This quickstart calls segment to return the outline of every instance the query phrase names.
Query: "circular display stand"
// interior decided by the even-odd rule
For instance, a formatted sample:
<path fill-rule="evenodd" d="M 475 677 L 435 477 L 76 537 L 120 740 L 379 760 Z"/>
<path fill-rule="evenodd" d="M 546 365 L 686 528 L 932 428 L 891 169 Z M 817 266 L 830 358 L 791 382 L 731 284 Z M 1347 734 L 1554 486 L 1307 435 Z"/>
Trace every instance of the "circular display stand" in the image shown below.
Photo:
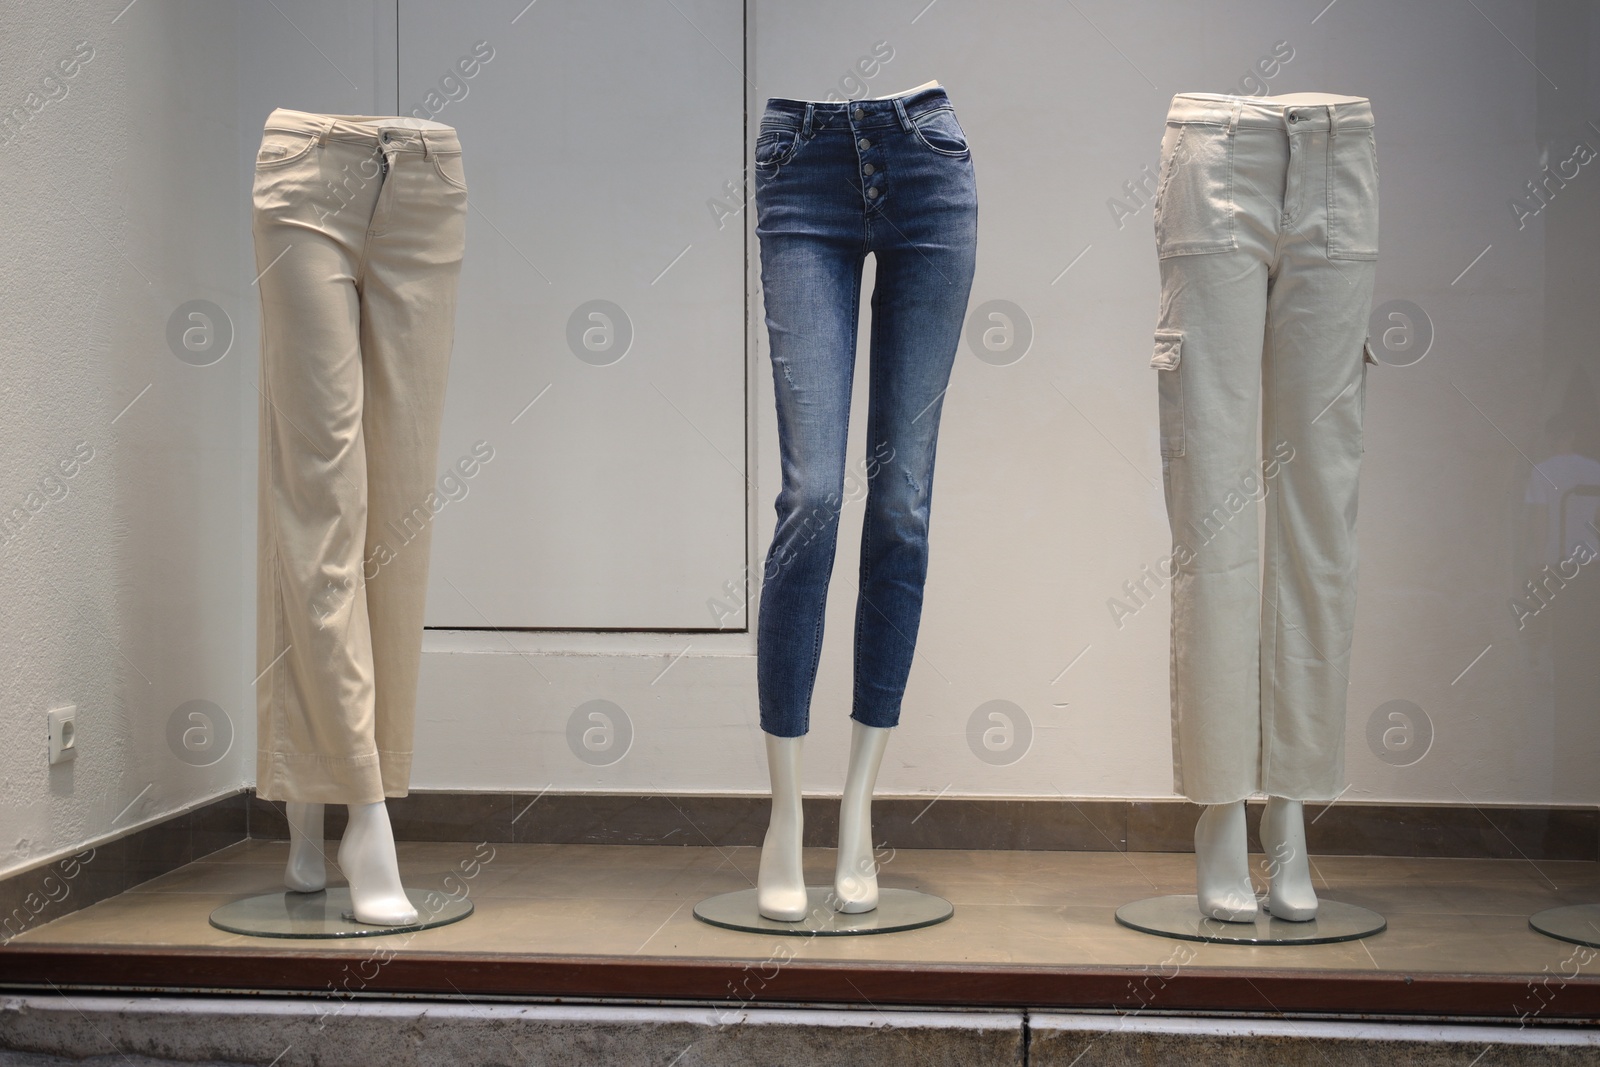
<path fill-rule="evenodd" d="M 1199 912 L 1197 895 L 1190 894 L 1149 898 L 1125 905 L 1116 912 L 1116 922 L 1129 928 L 1154 935 L 1202 942 L 1259 945 L 1305 945 L 1352 941 L 1382 932 L 1387 922 L 1381 915 L 1366 908 L 1329 900 L 1320 900 L 1316 919 L 1302 922 L 1274 919 L 1267 912 L 1262 900 L 1255 922 L 1225 922 L 1204 916 Z"/>
<path fill-rule="evenodd" d="M 833 910 L 834 891 L 830 886 L 808 886 L 808 914 L 800 921 L 786 922 L 769 919 L 759 915 L 756 888 L 751 888 L 707 898 L 695 906 L 694 915 L 698 920 L 721 928 L 756 933 L 800 936 L 852 936 L 889 933 L 928 927 L 948 920 L 953 914 L 953 905 L 942 897 L 911 890 L 887 888 L 880 890 L 878 907 L 870 912 L 847 914 Z"/>
<path fill-rule="evenodd" d="M 470 898 L 455 899 L 434 891 L 406 889 L 406 895 L 418 912 L 418 921 L 404 926 L 382 926 L 359 923 L 354 918 L 350 890 L 346 887 L 334 887 L 314 893 L 284 891 L 241 899 L 219 907 L 210 915 L 210 925 L 224 931 L 251 936 L 279 938 L 356 938 L 406 933 L 447 925 L 464 919 L 474 911 Z"/>
<path fill-rule="evenodd" d="M 1529 923 L 1534 930 L 1556 939 L 1588 947 L 1600 947 L 1600 904 L 1582 904 L 1551 908 L 1530 916 Z"/>

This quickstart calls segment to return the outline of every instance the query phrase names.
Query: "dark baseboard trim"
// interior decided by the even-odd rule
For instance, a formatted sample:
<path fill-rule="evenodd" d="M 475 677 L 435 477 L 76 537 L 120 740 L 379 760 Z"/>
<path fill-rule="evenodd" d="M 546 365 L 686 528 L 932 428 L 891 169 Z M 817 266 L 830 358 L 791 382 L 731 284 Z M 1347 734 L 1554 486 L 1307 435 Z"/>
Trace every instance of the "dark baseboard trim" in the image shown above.
<path fill-rule="evenodd" d="M 759 845 L 766 826 L 768 801 L 759 796 L 704 796 L 418 792 L 387 802 L 397 837 L 402 840 L 730 846 Z M 944 799 L 886 797 L 874 801 L 875 837 L 893 848 L 1190 852 L 1200 807 L 1183 801 Z M 1600 809 L 1571 807 L 1378 804 L 1342 801 L 1330 804 L 1307 803 L 1308 843 L 1313 854 L 1600 861 Z M 821 798 L 805 801 L 806 844 L 829 847 L 836 842 L 838 801 Z M 287 838 L 282 807 L 250 796 L 249 835 L 255 838 Z M 326 818 L 327 836 L 335 839 L 343 831 L 343 809 L 330 806 Z M 1248 805 L 1253 850 L 1261 850 L 1257 830 L 1262 805 Z"/>
<path fill-rule="evenodd" d="M 0 878 L 0 945 L 20 933 L 113 896 L 246 838 L 252 794 L 239 792 L 209 802 L 65 857 Z"/>
<path fill-rule="evenodd" d="M 1541 994 L 1526 975 L 1489 977 L 1454 974 L 1172 967 L 1170 973 L 1143 968 L 896 964 L 872 961 L 831 962 L 792 960 L 777 968 L 768 961 L 422 953 L 392 955 L 375 964 L 372 954 L 286 950 L 76 948 L 20 944 L 0 952 L 6 988 L 45 991 L 52 989 L 231 991 L 300 991 L 330 998 L 330 1014 L 342 999 L 358 995 L 433 994 L 447 988 L 462 996 L 700 1001 L 712 1015 L 756 1004 L 919 1006 L 1187 1012 L 1233 1012 L 1274 1015 L 1471 1017 L 1525 1023 L 1600 1020 L 1600 978 L 1574 977 Z"/>

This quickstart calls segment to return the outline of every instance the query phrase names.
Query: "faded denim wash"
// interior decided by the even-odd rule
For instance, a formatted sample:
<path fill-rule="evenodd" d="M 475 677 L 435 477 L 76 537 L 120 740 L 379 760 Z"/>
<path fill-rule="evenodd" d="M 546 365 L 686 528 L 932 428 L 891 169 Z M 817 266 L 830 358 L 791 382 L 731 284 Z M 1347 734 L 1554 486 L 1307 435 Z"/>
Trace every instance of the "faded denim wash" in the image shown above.
<path fill-rule="evenodd" d="M 847 438 L 864 261 L 874 255 L 876 278 L 871 301 L 870 382 L 865 459 L 859 469 L 867 485 L 857 598 L 852 719 L 872 727 L 892 727 L 898 722 L 921 617 L 936 444 L 942 405 L 965 316 L 975 263 L 977 201 L 970 150 L 944 89 L 928 88 L 889 98 L 838 104 L 772 99 L 764 112 L 755 149 L 756 202 L 762 285 L 775 387 L 782 469 L 775 534 L 765 562 L 758 623 L 758 680 L 761 726 L 769 735 L 805 735 L 823 638 L 825 605 L 846 489 Z"/>

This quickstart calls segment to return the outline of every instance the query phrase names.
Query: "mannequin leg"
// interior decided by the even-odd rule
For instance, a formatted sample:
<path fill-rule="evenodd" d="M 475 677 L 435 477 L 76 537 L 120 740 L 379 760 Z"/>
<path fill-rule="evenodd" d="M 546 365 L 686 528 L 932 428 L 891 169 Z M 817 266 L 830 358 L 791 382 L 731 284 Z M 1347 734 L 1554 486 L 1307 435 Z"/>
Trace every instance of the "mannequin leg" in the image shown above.
<path fill-rule="evenodd" d="M 1316 918 L 1318 903 L 1310 873 L 1302 802 L 1269 796 L 1261 821 L 1261 836 L 1268 860 L 1270 879 L 1268 910 L 1273 918 L 1294 921 L 1308 921 Z"/>
<path fill-rule="evenodd" d="M 284 880 L 286 888 L 294 892 L 311 893 L 323 890 L 326 884 L 326 857 L 324 851 L 324 804 L 318 803 L 286 802 L 285 809 L 290 835 L 290 845 Z"/>
<path fill-rule="evenodd" d="M 802 861 L 803 816 L 800 777 L 803 737 L 782 737 L 766 734 L 766 746 L 772 794 L 769 824 L 762 847 L 758 875 L 758 910 L 762 916 L 776 921 L 795 922 L 805 918 L 809 907 Z"/>
<path fill-rule="evenodd" d="M 384 801 L 348 805 L 348 825 L 338 851 L 338 862 L 349 884 L 356 918 L 360 922 L 375 925 L 404 926 L 417 921 L 417 911 L 407 898 L 401 883 L 391 825 Z"/>
<path fill-rule="evenodd" d="M 852 719 L 852 743 L 846 782 L 841 803 L 839 838 L 834 886 L 834 909 L 846 913 L 864 913 L 876 909 L 879 899 L 872 831 L 871 804 L 876 780 L 891 729 L 866 726 Z"/>
<path fill-rule="evenodd" d="M 1247 829 L 1244 802 L 1208 805 L 1197 823 L 1195 835 L 1198 904 L 1202 914 L 1211 918 L 1231 922 L 1255 922 L 1257 905 L 1249 874 Z"/>

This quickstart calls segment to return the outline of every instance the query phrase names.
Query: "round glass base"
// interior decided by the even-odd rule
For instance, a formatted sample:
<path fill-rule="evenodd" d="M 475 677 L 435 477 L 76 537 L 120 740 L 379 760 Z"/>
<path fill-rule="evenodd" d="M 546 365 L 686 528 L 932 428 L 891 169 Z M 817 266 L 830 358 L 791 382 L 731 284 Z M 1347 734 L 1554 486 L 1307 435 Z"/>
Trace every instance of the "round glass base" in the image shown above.
<path fill-rule="evenodd" d="M 210 925 L 224 931 L 251 936 L 281 938 L 348 938 L 378 936 L 411 932 L 445 925 L 459 921 L 472 913 L 474 907 L 469 898 L 458 899 L 433 891 L 406 888 L 406 895 L 418 912 L 417 922 L 402 926 L 382 926 L 359 923 L 354 919 L 351 895 L 348 887 L 331 887 L 315 893 L 285 891 L 246 898 L 219 907 L 210 915 Z"/>
<path fill-rule="evenodd" d="M 694 916 L 701 921 L 720 928 L 757 933 L 802 936 L 845 936 L 879 934 L 922 928 L 940 923 L 953 916 L 953 905 L 942 897 L 911 890 L 887 888 L 880 889 L 878 908 L 869 912 L 850 914 L 834 911 L 832 886 L 809 886 L 807 890 L 809 907 L 806 916 L 799 921 L 787 922 L 765 918 L 758 912 L 757 889 L 751 888 L 708 898 L 695 905 Z"/>
<path fill-rule="evenodd" d="M 1579 904 L 1548 909 L 1532 915 L 1528 921 L 1533 929 L 1548 936 L 1567 942 L 1590 947 L 1600 947 L 1600 904 Z"/>
<path fill-rule="evenodd" d="M 1319 901 L 1317 918 L 1307 921 L 1276 920 L 1268 914 L 1263 899 L 1254 922 L 1226 922 L 1203 916 L 1199 910 L 1197 895 L 1190 894 L 1149 898 L 1125 905 L 1116 912 L 1116 922 L 1132 929 L 1160 936 L 1204 942 L 1261 945 L 1304 945 L 1351 941 L 1383 932 L 1387 922 L 1381 915 L 1366 908 L 1324 899 Z"/>

